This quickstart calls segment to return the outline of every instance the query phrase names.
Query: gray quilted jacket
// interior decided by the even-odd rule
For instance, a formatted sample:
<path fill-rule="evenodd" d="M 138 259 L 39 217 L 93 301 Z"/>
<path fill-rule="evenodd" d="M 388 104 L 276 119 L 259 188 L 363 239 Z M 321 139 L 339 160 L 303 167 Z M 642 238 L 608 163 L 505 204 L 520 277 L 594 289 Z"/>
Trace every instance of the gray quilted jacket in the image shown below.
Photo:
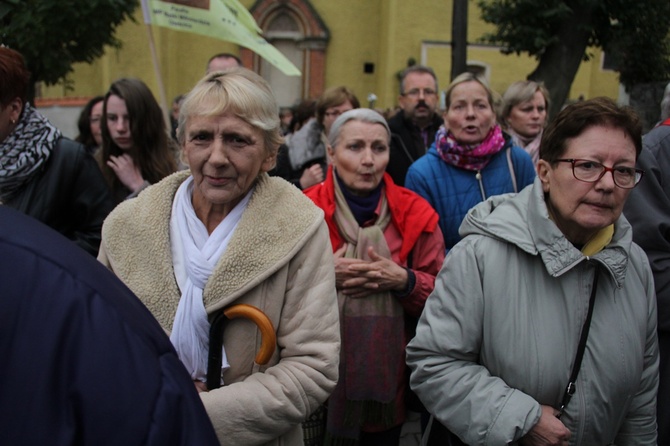
<path fill-rule="evenodd" d="M 641 249 L 633 243 L 631 226 L 622 215 L 616 223 L 613 238 L 603 250 L 591 257 L 586 257 L 567 240 L 549 218 L 540 182 L 536 181 L 519 193 L 493 197 L 472 209 L 459 229 L 465 238 L 451 250 L 436 281 L 434 292 L 428 299 L 414 338 L 407 347 L 407 361 L 412 370 L 411 385 L 429 411 L 468 445 L 497 445 L 514 444 L 538 422 L 541 412 L 540 405 L 559 407 L 575 356 L 595 273 L 600 274 L 590 332 L 574 395 L 561 419 L 572 432 L 571 445 L 656 445 L 655 405 L 658 380 L 658 355 L 656 309 L 653 280 L 647 258 Z"/>

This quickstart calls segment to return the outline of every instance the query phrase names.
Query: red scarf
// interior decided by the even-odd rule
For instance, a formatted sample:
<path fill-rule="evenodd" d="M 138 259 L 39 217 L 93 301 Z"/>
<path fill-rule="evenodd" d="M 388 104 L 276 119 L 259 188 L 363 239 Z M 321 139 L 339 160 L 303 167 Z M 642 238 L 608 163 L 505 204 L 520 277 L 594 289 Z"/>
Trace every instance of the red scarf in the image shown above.
<path fill-rule="evenodd" d="M 384 184 L 384 190 L 391 215 L 392 222 L 402 236 L 402 243 L 399 258 L 401 264 L 405 262 L 422 232 L 432 233 L 437 226 L 439 218 L 435 210 L 421 197 L 408 189 L 395 185 L 389 174 L 385 173 L 383 178 Z M 329 230 L 333 253 L 343 244 L 343 239 L 340 235 L 334 220 L 335 206 L 335 197 L 333 168 L 329 165 L 326 180 L 305 190 L 304 193 L 318 206 L 324 210 L 326 220 Z"/>

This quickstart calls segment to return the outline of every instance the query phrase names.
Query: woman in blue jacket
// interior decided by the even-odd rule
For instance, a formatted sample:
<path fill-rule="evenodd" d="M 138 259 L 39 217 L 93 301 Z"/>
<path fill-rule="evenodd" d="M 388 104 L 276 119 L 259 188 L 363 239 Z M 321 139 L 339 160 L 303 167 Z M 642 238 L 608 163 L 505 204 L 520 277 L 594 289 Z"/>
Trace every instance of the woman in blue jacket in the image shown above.
<path fill-rule="evenodd" d="M 460 240 L 458 229 L 468 210 L 490 196 L 519 191 L 534 181 L 535 173 L 531 158 L 524 150 L 513 144 L 510 137 L 503 133 L 497 122 L 493 104 L 493 93 L 483 80 L 472 73 L 463 73 L 454 79 L 446 93 L 446 111 L 443 116 L 445 124 L 437 133 L 435 142 L 425 155 L 412 164 L 406 176 L 405 187 L 416 192 L 427 200 L 438 213 L 447 251 Z"/>

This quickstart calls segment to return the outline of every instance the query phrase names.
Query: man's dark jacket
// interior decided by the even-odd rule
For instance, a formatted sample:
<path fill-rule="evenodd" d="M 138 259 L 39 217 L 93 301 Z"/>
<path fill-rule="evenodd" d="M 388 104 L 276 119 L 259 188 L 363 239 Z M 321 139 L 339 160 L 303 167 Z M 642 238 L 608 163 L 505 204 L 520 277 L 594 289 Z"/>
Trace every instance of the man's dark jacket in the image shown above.
<path fill-rule="evenodd" d="M 5 206 L 0 206 L 0 356 L 0 444 L 14 445 L 219 445 L 215 433 L 191 379 L 183 366 L 165 333 L 150 313 L 122 282 L 93 258 L 59 234 L 39 222 Z"/>
<path fill-rule="evenodd" d="M 428 136 L 427 146 L 421 135 L 420 129 L 413 124 L 410 120 L 405 118 L 404 113 L 401 109 L 398 113 L 388 120 L 388 124 L 391 131 L 390 160 L 386 170 L 391 176 L 395 184 L 404 186 L 405 176 L 411 164 L 426 153 L 434 141 L 435 135 L 442 124 L 444 120 L 435 113 L 430 124 L 426 129 Z"/>

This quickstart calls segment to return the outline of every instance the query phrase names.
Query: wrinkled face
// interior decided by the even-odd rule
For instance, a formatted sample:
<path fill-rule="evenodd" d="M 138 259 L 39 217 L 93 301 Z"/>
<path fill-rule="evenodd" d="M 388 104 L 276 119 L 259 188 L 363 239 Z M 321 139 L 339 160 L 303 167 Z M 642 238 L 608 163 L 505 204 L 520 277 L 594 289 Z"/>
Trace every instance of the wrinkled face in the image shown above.
<path fill-rule="evenodd" d="M 340 130 L 340 135 L 335 147 L 328 146 L 329 157 L 339 177 L 350 191 L 358 195 L 364 196 L 375 190 L 382 180 L 387 165 L 389 161 L 389 136 L 385 128 L 380 124 L 352 120 L 343 125 Z"/>
<path fill-rule="evenodd" d="M 411 72 L 405 77 L 403 85 L 403 94 L 399 98 L 399 104 L 405 115 L 408 119 L 420 121 L 430 119 L 435 112 L 438 101 L 438 94 L 435 80 L 429 73 Z"/>
<path fill-rule="evenodd" d="M 334 122 L 341 114 L 354 108 L 352 104 L 348 101 L 347 101 L 337 106 L 327 108 L 324 114 L 323 123 L 325 130 L 325 134 L 328 135 L 331 127 Z"/>
<path fill-rule="evenodd" d="M 534 138 L 540 133 L 546 122 L 547 115 L 546 102 L 544 96 L 540 91 L 536 91 L 532 99 L 528 101 L 520 103 L 511 108 L 509 115 L 507 118 L 507 123 L 516 133 L 525 138 L 529 139 Z"/>
<path fill-rule="evenodd" d="M 478 81 L 466 81 L 453 88 L 450 95 L 451 102 L 444 116 L 445 125 L 459 144 L 474 145 L 481 143 L 495 124 L 495 114 L 488 98 L 487 91 Z"/>
<path fill-rule="evenodd" d="M 185 139 L 183 147 L 194 181 L 193 204 L 195 209 L 211 209 L 219 211 L 226 215 L 240 202 L 251 188 L 259 175 L 273 168 L 275 155 L 271 155 L 266 151 L 262 131 L 254 127 L 231 113 L 225 113 L 221 115 L 192 117 L 185 123 Z"/>
<path fill-rule="evenodd" d="M 100 101 L 92 107 L 91 112 L 89 117 L 90 125 L 90 130 L 93 137 L 97 146 L 99 146 L 102 144 L 101 123 L 103 108 L 103 101 Z"/>
<path fill-rule="evenodd" d="M 571 164 L 567 162 L 559 162 L 552 165 L 541 159 L 538 163 L 538 175 L 541 180 L 546 197 L 547 206 L 556 224 L 570 242 L 577 245 L 582 245 L 589 241 L 595 233 L 615 222 L 621 214 L 626 199 L 631 190 L 615 186 L 611 172 L 606 172 L 602 178 L 594 183 L 583 182 L 574 177 Z M 596 126 L 588 128 L 578 136 L 567 141 L 567 147 L 561 159 L 583 159 L 595 161 L 609 167 L 635 167 L 636 159 L 635 145 L 631 139 L 623 130 L 611 127 Z"/>
<path fill-rule="evenodd" d="M 111 94 L 107 100 L 107 125 L 111 138 L 118 147 L 125 151 L 129 151 L 133 146 L 133 142 L 130 127 L 130 122 L 125 100 L 116 95 Z"/>

